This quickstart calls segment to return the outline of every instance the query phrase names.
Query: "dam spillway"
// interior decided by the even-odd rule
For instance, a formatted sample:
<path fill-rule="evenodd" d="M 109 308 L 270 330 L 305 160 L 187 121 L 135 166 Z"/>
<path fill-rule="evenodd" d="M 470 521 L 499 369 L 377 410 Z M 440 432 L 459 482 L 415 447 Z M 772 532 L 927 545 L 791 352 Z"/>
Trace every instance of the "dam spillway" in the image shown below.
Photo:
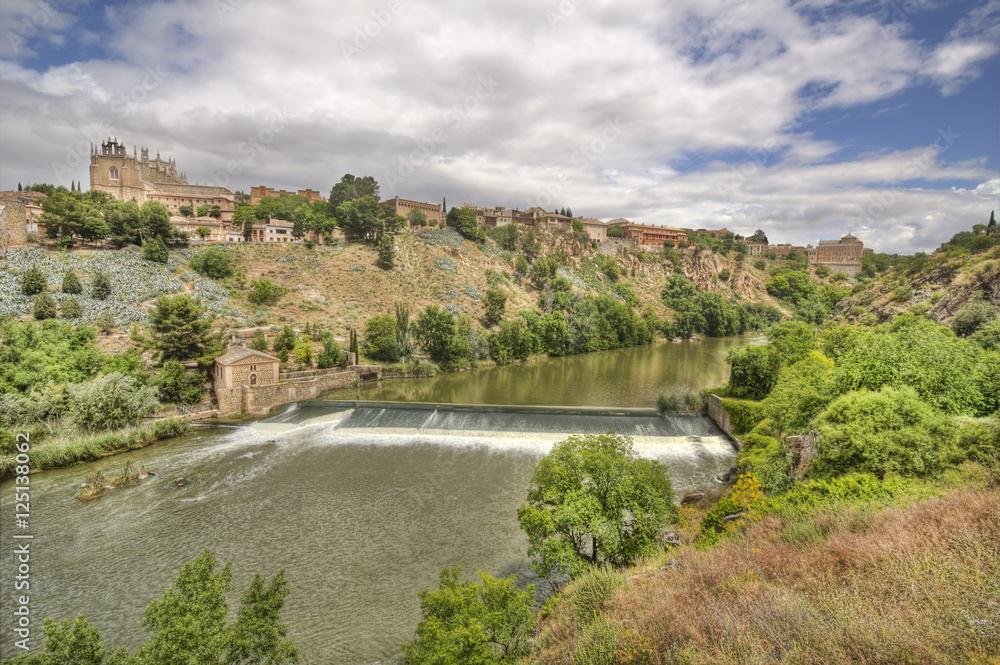
<path fill-rule="evenodd" d="M 637 443 L 695 442 L 705 440 L 729 440 L 710 418 L 698 415 L 664 415 L 653 409 L 633 408 L 521 406 L 334 400 L 313 400 L 293 405 L 283 412 L 255 422 L 250 427 L 265 431 L 282 432 L 312 424 L 325 424 L 329 430 L 357 436 L 362 434 L 495 439 L 518 439 L 528 437 L 534 440 L 557 441 L 572 435 L 606 433 L 610 431 L 632 438 Z"/>

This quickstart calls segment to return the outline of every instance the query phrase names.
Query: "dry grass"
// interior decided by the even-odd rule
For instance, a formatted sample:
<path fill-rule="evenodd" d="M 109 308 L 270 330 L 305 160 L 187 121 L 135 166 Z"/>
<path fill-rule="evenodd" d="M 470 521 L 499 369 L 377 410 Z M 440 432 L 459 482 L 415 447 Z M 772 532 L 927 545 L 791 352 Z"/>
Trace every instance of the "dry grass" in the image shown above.
<path fill-rule="evenodd" d="M 594 629 L 581 619 L 571 600 L 579 582 L 572 585 L 543 628 L 541 663 L 801 663 L 805 664 L 902 663 L 999 663 L 1000 645 L 1000 498 L 995 489 L 957 490 L 940 497 L 875 513 L 850 511 L 819 513 L 808 518 L 810 538 L 801 538 L 789 519 L 772 515 L 752 527 L 756 572 L 747 583 L 741 543 L 727 542 L 709 551 L 685 546 L 673 553 L 673 564 L 660 568 L 652 565 L 631 578 L 604 603 L 607 626 L 601 628 L 602 658 L 592 659 Z"/>

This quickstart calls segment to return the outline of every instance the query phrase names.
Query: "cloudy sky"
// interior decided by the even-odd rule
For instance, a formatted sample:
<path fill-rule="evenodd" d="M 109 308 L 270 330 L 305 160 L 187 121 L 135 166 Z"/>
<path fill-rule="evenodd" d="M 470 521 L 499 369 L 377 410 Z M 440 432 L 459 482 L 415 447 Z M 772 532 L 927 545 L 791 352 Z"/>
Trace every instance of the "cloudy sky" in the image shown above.
<path fill-rule="evenodd" d="M 227 0 L 116 2 L 2 0 L 0 15 L 0 189 L 16 188 L 17 183 L 88 181 L 89 145 L 108 136 L 173 157 L 190 181 L 245 190 L 254 185 L 328 190 L 345 173 L 376 176 L 383 196 L 513 207 L 571 207 L 575 215 L 695 228 L 764 229 L 772 242 L 806 243 L 851 232 L 881 252 L 929 251 L 956 232 L 986 221 L 999 202 L 1000 0 L 577 0 L 429 1 Z"/>

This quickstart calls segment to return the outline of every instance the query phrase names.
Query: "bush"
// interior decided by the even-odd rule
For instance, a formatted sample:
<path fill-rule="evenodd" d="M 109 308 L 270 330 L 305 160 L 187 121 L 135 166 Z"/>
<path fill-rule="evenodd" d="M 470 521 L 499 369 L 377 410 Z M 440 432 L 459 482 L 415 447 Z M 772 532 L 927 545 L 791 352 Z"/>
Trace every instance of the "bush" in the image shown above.
<path fill-rule="evenodd" d="M 753 446 L 748 446 L 743 449 L 737 459 L 737 469 L 742 473 L 752 472 L 760 483 L 763 490 L 768 493 L 779 493 L 789 485 L 791 466 L 787 446 L 776 439 L 757 435 L 750 435 L 755 437 Z"/>
<path fill-rule="evenodd" d="M 977 301 L 965 305 L 956 313 L 952 325 L 955 333 L 962 337 L 974 334 L 977 330 L 998 318 L 998 308 L 990 303 Z"/>
<path fill-rule="evenodd" d="M 362 347 L 366 355 L 372 358 L 389 362 L 398 362 L 400 354 L 397 342 L 397 333 L 396 319 L 392 316 L 386 315 L 378 315 L 367 320 L 364 327 L 364 339 Z"/>
<path fill-rule="evenodd" d="M 74 319 L 78 318 L 83 315 L 82 308 L 79 303 L 75 298 L 67 298 L 60 301 L 59 305 L 61 318 Z"/>
<path fill-rule="evenodd" d="M 531 354 L 537 341 L 535 337 L 529 330 L 523 318 L 518 318 L 501 322 L 499 330 L 488 337 L 491 358 L 499 365 L 505 365 L 515 360 L 526 360 Z"/>
<path fill-rule="evenodd" d="M 497 324 L 504 315 L 508 295 L 502 290 L 496 288 L 492 288 L 487 290 L 483 300 L 485 311 L 483 318 L 483 326 L 490 327 Z"/>
<path fill-rule="evenodd" d="M 620 276 L 620 272 L 618 264 L 615 259 L 609 257 L 604 260 L 602 267 L 602 271 L 607 279 L 614 281 L 617 281 Z"/>
<path fill-rule="evenodd" d="M 107 275 L 101 272 L 97 272 L 92 274 L 90 282 L 92 297 L 99 300 L 104 300 L 110 296 L 112 288 L 110 280 Z"/>
<path fill-rule="evenodd" d="M 160 238 L 156 237 L 145 241 L 142 246 L 142 258 L 148 261 L 162 263 L 166 263 L 168 258 L 168 252 L 166 246 Z"/>
<path fill-rule="evenodd" d="M 78 294 L 82 292 L 83 288 L 78 278 L 73 270 L 69 270 L 64 275 L 61 288 L 64 294 Z"/>
<path fill-rule="evenodd" d="M 761 258 L 759 258 L 754 261 L 754 267 L 758 270 L 763 271 L 767 269 L 767 264 L 765 260 Z"/>
<path fill-rule="evenodd" d="M 792 434 L 806 431 L 811 421 L 835 396 L 835 387 L 834 380 L 835 364 L 816 350 L 805 358 L 781 370 L 776 386 L 762 403 L 764 414 L 769 420 L 773 429 L 782 434 Z"/>
<path fill-rule="evenodd" d="M 116 329 L 116 323 L 113 315 L 109 312 L 103 312 L 94 323 L 96 327 L 102 334 L 109 335 Z"/>
<path fill-rule="evenodd" d="M 957 446 L 968 459 L 984 464 L 993 465 L 1000 463 L 1000 416 L 995 416 L 987 420 L 976 420 L 964 422 L 958 432 Z"/>
<path fill-rule="evenodd" d="M 189 260 L 190 267 L 196 272 L 212 279 L 224 279 L 233 275 L 233 260 L 227 249 L 213 245 L 204 251 L 193 254 Z"/>
<path fill-rule="evenodd" d="M 832 272 L 828 265 L 820 264 L 816 266 L 815 271 L 816 276 L 820 278 L 825 278 L 829 276 Z"/>
<path fill-rule="evenodd" d="M 730 392 L 734 397 L 758 400 L 763 399 L 772 389 L 777 381 L 782 362 L 779 351 L 772 345 L 763 345 L 731 350 L 726 358 L 731 367 L 729 386 Z"/>
<path fill-rule="evenodd" d="M 253 350 L 264 352 L 268 351 L 268 343 L 266 335 L 262 331 L 258 331 L 254 336 L 249 344 L 249 348 Z"/>
<path fill-rule="evenodd" d="M 47 292 L 40 292 L 34 299 L 32 309 L 32 315 L 37 320 L 41 320 L 55 318 L 57 314 L 57 309 L 55 299 Z"/>
<path fill-rule="evenodd" d="M 115 372 L 82 384 L 68 384 L 67 395 L 69 409 L 78 425 L 88 430 L 115 429 L 136 423 L 142 418 L 152 414 L 158 406 L 155 388 L 138 386 L 135 378 Z"/>
<path fill-rule="evenodd" d="M 728 282 L 731 276 L 731 272 L 729 268 L 725 268 L 720 272 L 718 277 L 720 281 L 724 282 Z"/>
<path fill-rule="evenodd" d="M 665 413 L 675 413 L 681 411 L 683 402 L 683 396 L 675 394 L 670 395 L 660 394 L 657 401 L 657 406 L 660 412 Z"/>
<path fill-rule="evenodd" d="M 734 434 L 743 434 L 749 432 L 761 422 L 765 416 L 764 408 L 761 403 L 752 401 L 741 401 L 725 399 L 721 402 L 723 407 L 729 415 Z"/>
<path fill-rule="evenodd" d="M 920 400 L 916 391 L 909 387 L 895 388 L 886 386 L 878 392 L 862 391 L 848 393 L 834 400 L 816 419 L 816 428 L 820 436 L 811 472 L 818 477 L 831 477 L 850 472 L 871 473 L 882 479 L 889 473 L 921 476 L 935 474 L 941 470 L 946 454 L 955 442 L 956 432 L 950 417 L 936 411 Z"/>
<path fill-rule="evenodd" d="M 47 285 L 47 281 L 45 275 L 38 266 L 32 266 L 29 270 L 22 274 L 21 279 L 21 292 L 25 295 L 32 296 L 40 293 L 46 289 Z"/>
<path fill-rule="evenodd" d="M 262 278 L 252 281 L 250 285 L 250 290 L 247 297 L 248 301 L 257 305 L 264 305 L 268 306 L 276 304 L 278 301 L 288 290 L 262 277 Z"/>

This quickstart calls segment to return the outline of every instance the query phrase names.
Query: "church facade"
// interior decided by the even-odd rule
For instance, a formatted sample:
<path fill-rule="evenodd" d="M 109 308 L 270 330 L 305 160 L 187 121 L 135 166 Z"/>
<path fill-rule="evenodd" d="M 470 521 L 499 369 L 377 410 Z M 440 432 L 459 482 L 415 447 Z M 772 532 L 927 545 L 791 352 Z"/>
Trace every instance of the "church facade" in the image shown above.
<path fill-rule="evenodd" d="M 126 201 L 133 200 L 140 205 L 148 201 L 161 201 L 174 215 L 181 205 L 192 205 L 195 209 L 202 205 L 219 205 L 226 220 L 235 208 L 235 195 L 225 187 L 206 185 L 190 185 L 185 174 L 178 171 L 174 160 L 161 158 L 159 154 L 150 159 L 147 147 L 137 151 L 134 146 L 130 156 L 124 144 L 110 138 L 99 146 L 91 146 L 90 188 L 108 192 L 117 200 Z"/>

